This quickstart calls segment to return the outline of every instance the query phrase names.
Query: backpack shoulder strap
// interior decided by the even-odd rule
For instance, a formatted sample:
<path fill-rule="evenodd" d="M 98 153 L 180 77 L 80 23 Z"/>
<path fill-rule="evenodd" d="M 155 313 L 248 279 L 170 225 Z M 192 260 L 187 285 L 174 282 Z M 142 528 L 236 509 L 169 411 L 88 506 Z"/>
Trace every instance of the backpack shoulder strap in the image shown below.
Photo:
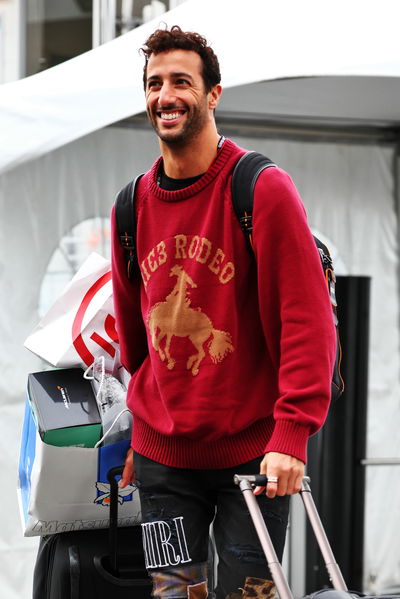
<path fill-rule="evenodd" d="M 265 168 L 277 167 L 270 159 L 257 152 L 246 152 L 239 160 L 234 169 L 232 179 L 232 200 L 234 209 L 243 232 L 250 252 L 253 252 L 252 233 L 252 221 L 254 188 L 258 177 Z M 340 369 L 342 354 L 339 335 L 335 289 L 335 277 L 331 257 L 328 249 L 319 239 L 314 236 L 314 240 L 319 252 L 322 266 L 331 301 L 334 320 L 336 326 L 337 346 L 336 357 L 331 386 L 331 397 L 335 400 L 341 395 L 344 389 L 344 384 Z"/>
<path fill-rule="evenodd" d="M 252 224 L 253 198 L 254 188 L 258 177 L 265 168 L 276 167 L 275 163 L 265 156 L 259 153 L 250 151 L 244 154 L 237 163 L 234 169 L 232 179 L 232 200 L 234 209 L 241 227 L 245 235 L 246 241 L 250 251 L 252 251 Z"/>
<path fill-rule="evenodd" d="M 115 215 L 118 234 L 121 244 L 125 252 L 125 258 L 126 262 L 128 279 L 132 278 L 135 265 L 137 261 L 136 248 L 136 225 L 135 202 L 135 194 L 138 183 L 143 174 L 140 174 L 119 192 L 115 200 Z"/>

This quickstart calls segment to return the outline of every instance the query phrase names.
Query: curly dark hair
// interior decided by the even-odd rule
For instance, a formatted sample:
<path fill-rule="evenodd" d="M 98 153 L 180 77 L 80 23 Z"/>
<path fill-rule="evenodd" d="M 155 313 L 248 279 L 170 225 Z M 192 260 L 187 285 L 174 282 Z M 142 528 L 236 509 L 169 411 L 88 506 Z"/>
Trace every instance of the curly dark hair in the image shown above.
<path fill-rule="evenodd" d="M 206 91 L 209 92 L 214 85 L 220 83 L 221 79 L 219 64 L 217 57 L 211 47 L 207 45 L 207 40 L 199 34 L 194 32 L 183 32 L 179 26 L 173 25 L 170 30 L 166 29 L 157 29 L 147 40 L 141 50 L 145 57 L 145 62 L 143 76 L 144 89 L 146 88 L 147 72 L 147 66 L 149 59 L 152 54 L 157 54 L 171 50 L 179 49 L 190 50 L 198 53 L 202 60 L 203 66 L 202 75 Z"/>

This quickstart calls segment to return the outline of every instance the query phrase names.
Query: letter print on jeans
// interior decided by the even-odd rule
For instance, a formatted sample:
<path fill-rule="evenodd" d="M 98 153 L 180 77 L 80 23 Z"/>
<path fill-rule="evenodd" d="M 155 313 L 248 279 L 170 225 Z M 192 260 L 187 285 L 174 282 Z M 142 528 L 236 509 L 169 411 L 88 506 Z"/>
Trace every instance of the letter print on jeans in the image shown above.
<path fill-rule="evenodd" d="M 174 369 L 175 362 L 170 353 L 170 348 L 172 337 L 188 337 L 198 352 L 188 357 L 186 367 L 196 376 L 199 372 L 200 363 L 205 356 L 203 345 L 209 338 L 208 349 L 211 359 L 215 363 L 221 362 L 227 354 L 235 350 L 229 333 L 215 329 L 209 317 L 199 308 L 192 308 L 189 293 L 189 288 L 197 288 L 196 284 L 180 265 L 174 265 L 170 271 L 170 277 L 177 276 L 177 281 L 172 291 L 167 296 L 165 301 L 156 303 L 151 309 L 147 320 L 153 347 L 158 353 L 162 361 L 167 361 L 166 367 L 170 370 Z M 166 338 L 164 349 L 161 348 L 161 341 Z"/>
<path fill-rule="evenodd" d="M 170 566 L 176 566 L 180 564 L 184 564 L 192 561 L 188 551 L 187 543 L 183 525 L 183 517 L 175 517 L 169 523 L 161 520 L 142 524 L 143 542 L 146 568 L 154 568 Z"/>

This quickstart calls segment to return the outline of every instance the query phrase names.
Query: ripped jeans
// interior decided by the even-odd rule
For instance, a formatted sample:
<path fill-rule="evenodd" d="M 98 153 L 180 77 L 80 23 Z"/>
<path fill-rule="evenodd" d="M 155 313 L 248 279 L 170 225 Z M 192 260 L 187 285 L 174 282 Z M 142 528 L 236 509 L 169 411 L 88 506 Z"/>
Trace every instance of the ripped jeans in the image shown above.
<path fill-rule="evenodd" d="M 159 599 L 187 598 L 202 599 L 207 596 L 206 585 L 209 529 L 212 522 L 218 561 L 216 599 L 224 599 L 230 594 L 239 593 L 244 586 L 246 578 L 253 577 L 265 580 L 272 578 L 240 489 L 233 482 L 234 474 L 258 474 L 261 457 L 236 467 L 218 470 L 196 470 L 167 467 L 135 453 L 136 480 L 140 494 L 143 521 L 142 528 L 146 566 L 153 581 L 153 596 Z M 270 499 L 264 493 L 257 498 L 279 559 L 283 554 L 289 510 L 289 496 Z"/>

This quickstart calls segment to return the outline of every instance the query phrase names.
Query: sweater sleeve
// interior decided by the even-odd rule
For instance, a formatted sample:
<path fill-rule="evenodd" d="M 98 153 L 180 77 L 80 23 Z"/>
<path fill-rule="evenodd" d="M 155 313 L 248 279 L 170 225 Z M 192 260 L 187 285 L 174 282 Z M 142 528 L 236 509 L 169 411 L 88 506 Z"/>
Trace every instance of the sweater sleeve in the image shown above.
<path fill-rule="evenodd" d="M 116 227 L 115 210 L 114 205 L 111 214 L 111 256 L 113 299 L 117 330 L 120 346 L 121 363 L 128 371 L 132 375 L 144 360 L 148 352 L 147 339 L 141 312 L 140 287 L 141 278 L 138 268 L 131 280 L 128 279 L 124 251 L 121 245 Z"/>
<path fill-rule="evenodd" d="M 274 451 L 291 455 L 305 462 L 308 438 L 320 428 L 325 420 L 330 400 L 331 380 L 336 348 L 336 337 L 332 310 L 318 251 L 308 226 L 305 211 L 298 193 L 289 176 L 282 169 L 272 168 L 262 172 L 256 184 L 254 199 L 254 250 L 257 259 L 260 313 L 268 350 L 278 374 L 278 396 L 274 408 L 275 428 L 264 452 Z"/>

